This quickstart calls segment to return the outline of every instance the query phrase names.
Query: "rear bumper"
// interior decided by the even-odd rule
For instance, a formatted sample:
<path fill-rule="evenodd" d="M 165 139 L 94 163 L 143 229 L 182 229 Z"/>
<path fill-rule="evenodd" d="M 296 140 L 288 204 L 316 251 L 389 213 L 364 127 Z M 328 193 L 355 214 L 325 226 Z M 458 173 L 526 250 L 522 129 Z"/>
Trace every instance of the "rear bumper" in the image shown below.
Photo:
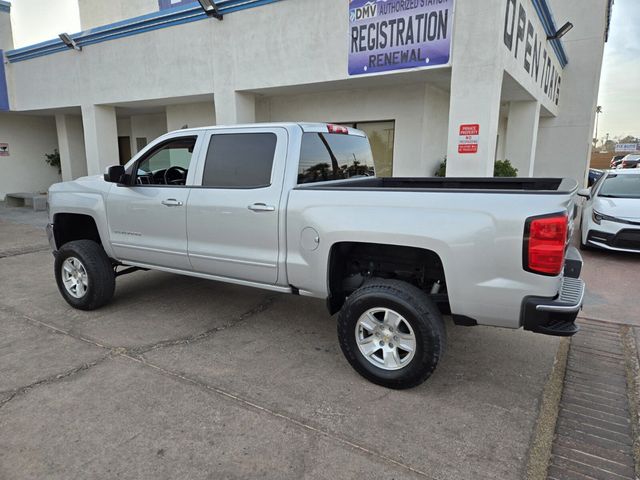
<path fill-rule="evenodd" d="M 575 322 L 577 316 L 582 307 L 585 290 L 585 283 L 578 277 L 581 269 L 582 259 L 579 253 L 575 248 L 571 247 L 567 253 L 567 261 L 560 289 L 557 296 L 552 298 L 532 296 L 526 297 L 523 301 L 521 322 L 525 330 L 556 336 L 570 336 L 575 334 L 579 329 Z"/>

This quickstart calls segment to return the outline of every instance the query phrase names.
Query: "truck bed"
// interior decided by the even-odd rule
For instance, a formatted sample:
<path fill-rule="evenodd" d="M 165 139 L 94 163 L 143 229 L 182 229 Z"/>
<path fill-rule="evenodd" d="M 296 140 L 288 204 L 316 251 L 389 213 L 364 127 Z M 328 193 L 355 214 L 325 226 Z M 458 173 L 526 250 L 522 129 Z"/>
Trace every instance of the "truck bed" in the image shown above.
<path fill-rule="evenodd" d="M 463 177 L 459 178 L 423 177 L 366 177 L 302 185 L 296 187 L 302 189 L 327 190 L 343 189 L 352 190 L 413 191 L 499 193 L 554 194 L 563 195 L 572 193 L 578 187 L 577 182 L 571 179 L 553 178 L 519 178 Z"/>

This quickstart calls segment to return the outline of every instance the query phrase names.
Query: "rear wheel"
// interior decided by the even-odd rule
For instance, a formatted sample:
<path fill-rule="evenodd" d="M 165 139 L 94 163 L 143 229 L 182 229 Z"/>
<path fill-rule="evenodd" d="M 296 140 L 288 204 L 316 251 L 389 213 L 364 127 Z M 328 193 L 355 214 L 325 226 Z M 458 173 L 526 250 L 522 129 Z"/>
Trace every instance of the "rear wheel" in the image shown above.
<path fill-rule="evenodd" d="M 364 377 L 373 382 L 391 388 L 400 389 L 413 387 L 423 382 L 431 375 L 444 353 L 446 338 L 444 323 L 438 310 L 425 293 L 413 285 L 398 280 L 373 279 L 348 297 L 338 316 L 338 336 L 343 353 L 354 369 Z"/>
<path fill-rule="evenodd" d="M 115 288 L 115 274 L 112 264 L 101 246 L 95 242 L 88 240 L 78 240 L 64 244 L 59 250 L 55 260 L 55 277 L 60 292 L 66 301 L 75 308 L 83 310 L 94 310 L 108 303 L 113 296 Z"/>

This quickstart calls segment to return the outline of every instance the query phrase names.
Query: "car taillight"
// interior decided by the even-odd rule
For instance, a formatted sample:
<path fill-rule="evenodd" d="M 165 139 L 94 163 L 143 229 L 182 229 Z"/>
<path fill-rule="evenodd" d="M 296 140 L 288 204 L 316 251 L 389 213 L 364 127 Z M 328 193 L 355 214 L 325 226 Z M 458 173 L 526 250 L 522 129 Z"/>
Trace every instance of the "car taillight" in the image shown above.
<path fill-rule="evenodd" d="M 555 214 L 536 217 L 530 217 L 525 224 L 523 265 L 525 270 L 535 273 L 554 276 L 560 274 L 564 265 L 565 246 L 567 241 L 568 219 L 567 214 Z"/>
<path fill-rule="evenodd" d="M 349 133 L 348 128 L 340 125 L 330 124 L 328 124 L 327 127 L 329 133 L 340 134 L 347 134 Z"/>

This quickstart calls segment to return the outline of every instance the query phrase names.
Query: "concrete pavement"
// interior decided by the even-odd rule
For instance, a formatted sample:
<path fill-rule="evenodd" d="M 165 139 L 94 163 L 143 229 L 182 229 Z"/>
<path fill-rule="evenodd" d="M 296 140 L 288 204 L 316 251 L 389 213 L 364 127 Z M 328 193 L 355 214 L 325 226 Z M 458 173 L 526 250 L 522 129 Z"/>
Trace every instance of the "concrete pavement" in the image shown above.
<path fill-rule="evenodd" d="M 537 417 L 542 390 L 553 363 L 559 339 L 524 332 L 482 327 L 457 327 L 448 322 L 448 352 L 433 377 L 420 387 L 406 391 L 391 391 L 369 383 L 352 371 L 338 348 L 334 318 L 329 317 L 322 302 L 156 272 L 140 272 L 119 278 L 113 303 L 95 312 L 72 310 L 58 294 L 52 272 L 53 257 L 46 250 L 0 258 L 0 478 L 348 478 L 519 479 L 524 477 L 530 440 Z M 42 230 L 5 222 L 0 223 L 0 246 L 43 242 Z"/>

